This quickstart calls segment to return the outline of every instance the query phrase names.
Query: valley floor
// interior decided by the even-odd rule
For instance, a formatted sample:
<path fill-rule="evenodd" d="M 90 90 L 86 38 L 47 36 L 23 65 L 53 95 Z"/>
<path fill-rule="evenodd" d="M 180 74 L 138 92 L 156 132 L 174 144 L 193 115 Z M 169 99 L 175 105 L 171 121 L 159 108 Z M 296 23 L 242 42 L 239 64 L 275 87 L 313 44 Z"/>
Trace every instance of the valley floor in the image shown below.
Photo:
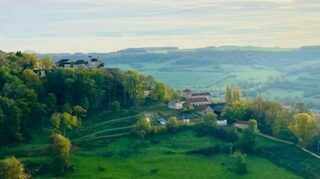
<path fill-rule="evenodd" d="M 131 134 L 133 124 L 143 115 L 148 113 L 157 116 L 173 116 L 177 111 L 169 110 L 164 106 L 152 106 L 128 111 L 122 111 L 117 113 L 103 112 L 90 116 L 90 120 L 83 121 L 83 126 L 69 134 L 74 147 L 72 157 L 72 163 L 74 166 L 74 172 L 68 174 L 62 178 L 73 178 L 77 179 L 84 178 L 94 179 L 103 178 L 134 178 L 183 178 L 187 179 L 204 178 L 217 178 L 222 179 L 239 178 L 280 179 L 302 178 L 304 174 L 300 166 L 308 166 L 311 172 L 317 172 L 320 167 L 320 161 L 309 156 L 294 147 L 279 143 L 259 137 L 257 139 L 257 144 L 261 151 L 256 155 L 247 155 L 247 163 L 248 173 L 243 175 L 239 175 L 232 169 L 233 165 L 230 155 L 226 153 L 221 153 L 209 156 L 189 154 L 186 154 L 187 151 L 220 145 L 229 145 L 226 141 L 220 139 L 213 136 L 198 136 L 193 126 L 186 127 L 175 133 L 168 132 L 140 139 L 136 136 Z M 14 155 L 24 163 L 28 167 L 42 166 L 39 173 L 33 177 L 39 179 L 48 179 L 53 177 L 50 172 L 50 168 L 43 167 L 50 161 L 45 151 L 48 146 L 48 138 L 50 130 L 36 132 L 32 143 L 13 147 L 0 148 L 0 157 L 3 158 L 7 156 Z"/>

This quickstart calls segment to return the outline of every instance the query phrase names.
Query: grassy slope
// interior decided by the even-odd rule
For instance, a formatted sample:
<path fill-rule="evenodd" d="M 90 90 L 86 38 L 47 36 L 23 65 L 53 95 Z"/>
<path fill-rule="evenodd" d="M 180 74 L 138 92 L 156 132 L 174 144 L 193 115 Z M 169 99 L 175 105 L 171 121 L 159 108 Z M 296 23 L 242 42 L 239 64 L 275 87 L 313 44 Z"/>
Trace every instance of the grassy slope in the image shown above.
<path fill-rule="evenodd" d="M 136 140 L 135 138 L 121 138 L 112 143 L 108 146 L 95 149 L 88 155 L 84 155 L 76 154 L 72 159 L 76 168 L 76 172 L 68 175 L 64 178 L 299 178 L 286 170 L 278 167 L 267 160 L 254 156 L 247 156 L 249 173 L 245 175 L 238 175 L 230 170 L 230 156 L 226 154 L 220 154 L 212 157 L 208 157 L 193 155 L 187 155 L 183 153 L 188 150 L 224 143 L 223 141 L 210 137 L 196 137 L 190 129 L 173 136 L 166 134 L 151 138 L 150 140 L 146 140 L 141 150 L 136 154 L 125 157 L 121 156 L 120 150 L 130 151 L 127 146 L 132 146 Z M 103 151 L 113 152 L 113 157 L 102 157 L 98 155 Z M 105 168 L 105 171 L 99 171 L 99 167 Z M 159 171 L 155 173 L 149 172 L 153 169 Z M 40 178 L 50 178 L 50 176 L 41 176 Z"/>
<path fill-rule="evenodd" d="M 67 175 L 65 178 L 214 178 L 279 178 L 299 178 L 292 173 L 274 164 L 270 161 L 256 156 L 248 156 L 248 165 L 249 173 L 243 176 L 240 176 L 229 170 L 230 166 L 230 157 L 225 154 L 221 154 L 210 157 L 205 157 L 197 155 L 186 155 L 185 152 L 189 150 L 212 146 L 216 144 L 226 144 L 222 140 L 212 137 L 197 137 L 191 128 L 175 135 L 168 133 L 147 138 L 142 142 L 135 137 L 123 137 L 111 138 L 100 140 L 83 140 L 82 136 L 97 137 L 101 134 L 114 135 L 123 132 L 121 128 L 134 123 L 138 119 L 139 113 L 154 113 L 156 117 L 160 115 L 171 116 L 177 112 L 166 109 L 164 106 L 152 106 L 141 109 L 135 109 L 136 112 L 128 112 L 124 111 L 117 113 L 103 112 L 92 116 L 90 120 L 83 121 L 83 128 L 76 130 L 70 139 L 74 140 L 78 139 L 78 142 L 75 153 L 73 153 L 72 162 L 75 166 L 76 171 Z M 49 135 L 48 131 L 38 131 L 32 143 L 0 150 L 0 156 L 3 157 L 10 155 L 14 155 L 26 163 L 35 163 L 47 162 L 46 154 L 39 155 L 47 146 L 48 141 L 46 136 Z M 43 174 L 34 178 L 52 178 L 51 173 Z M 99 171 L 99 167 L 107 169 L 104 171 Z M 268 145 L 272 145 L 265 141 L 262 143 Z M 152 168 L 157 172 L 151 173 Z M 114 121 L 107 123 L 105 121 Z"/>

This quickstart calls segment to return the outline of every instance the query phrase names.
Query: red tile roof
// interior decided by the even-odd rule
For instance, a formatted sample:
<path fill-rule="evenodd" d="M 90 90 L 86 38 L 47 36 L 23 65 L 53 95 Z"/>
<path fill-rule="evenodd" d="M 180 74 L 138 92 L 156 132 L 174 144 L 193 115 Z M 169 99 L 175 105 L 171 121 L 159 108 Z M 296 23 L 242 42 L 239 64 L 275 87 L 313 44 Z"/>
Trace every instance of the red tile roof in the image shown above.
<path fill-rule="evenodd" d="M 199 96 L 210 95 L 210 93 L 206 92 L 202 93 L 193 93 L 192 96 Z"/>
<path fill-rule="evenodd" d="M 197 111 L 202 111 L 206 110 L 209 106 L 207 105 L 198 105 L 200 106 L 196 106 L 195 109 Z"/>
<path fill-rule="evenodd" d="M 209 102 L 207 98 L 201 97 L 203 98 L 192 98 L 188 99 L 190 103 L 191 102 Z"/>

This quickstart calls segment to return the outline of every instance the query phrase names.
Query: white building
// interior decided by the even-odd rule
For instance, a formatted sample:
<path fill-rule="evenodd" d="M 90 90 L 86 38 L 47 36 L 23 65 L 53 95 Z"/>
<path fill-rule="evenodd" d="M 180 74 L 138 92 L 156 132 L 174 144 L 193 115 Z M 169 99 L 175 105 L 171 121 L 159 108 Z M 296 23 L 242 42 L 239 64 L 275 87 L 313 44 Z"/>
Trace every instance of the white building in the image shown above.
<path fill-rule="evenodd" d="M 224 126 L 228 125 L 227 124 L 227 120 L 218 120 L 217 123 L 217 125 Z"/>
<path fill-rule="evenodd" d="M 167 122 L 168 121 L 163 118 L 160 118 L 156 121 L 158 121 L 160 125 L 165 126 L 166 126 Z"/>
<path fill-rule="evenodd" d="M 174 109 L 178 110 L 183 108 L 184 101 L 174 100 L 170 100 L 172 101 L 168 102 L 168 108 L 173 109 Z"/>

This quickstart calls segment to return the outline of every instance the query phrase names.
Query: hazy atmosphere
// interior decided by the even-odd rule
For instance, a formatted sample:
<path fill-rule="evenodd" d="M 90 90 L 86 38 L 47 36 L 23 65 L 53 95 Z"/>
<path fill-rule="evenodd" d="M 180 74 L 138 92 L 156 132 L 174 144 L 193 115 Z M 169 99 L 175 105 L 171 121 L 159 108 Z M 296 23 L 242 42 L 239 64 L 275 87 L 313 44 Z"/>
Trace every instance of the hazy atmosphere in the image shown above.
<path fill-rule="evenodd" d="M 88 1 L 82 0 L 30 0 L 26 1 L 16 0 L 1 0 L 0 5 L 0 49 L 8 51 L 23 50 L 32 50 L 38 52 L 107 52 L 130 47 L 145 47 L 176 46 L 182 48 L 229 45 L 278 47 L 298 47 L 306 45 L 320 44 L 320 1 L 316 0 L 193 0 L 92 0 Z"/>
<path fill-rule="evenodd" d="M 0 179 L 181 179 L 320 179 L 320 10 L 320 0 L 0 0 Z"/>

